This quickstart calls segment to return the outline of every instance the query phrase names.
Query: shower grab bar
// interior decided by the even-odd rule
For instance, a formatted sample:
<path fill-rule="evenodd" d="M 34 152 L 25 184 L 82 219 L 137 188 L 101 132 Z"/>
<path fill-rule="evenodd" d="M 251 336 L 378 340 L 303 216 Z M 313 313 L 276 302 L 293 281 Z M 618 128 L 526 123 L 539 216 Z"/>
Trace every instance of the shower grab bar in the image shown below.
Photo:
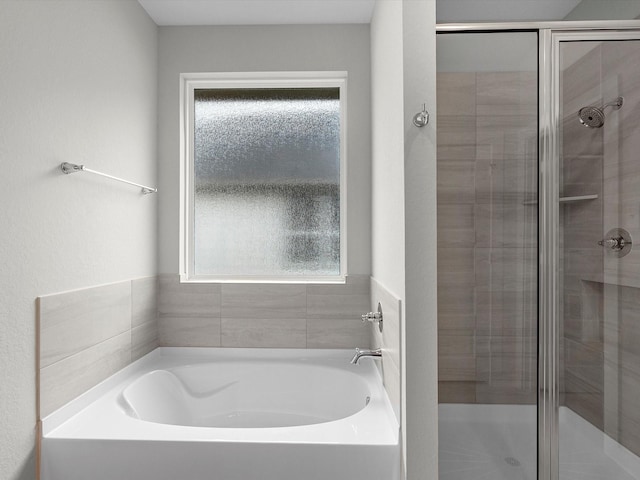
<path fill-rule="evenodd" d="M 88 168 L 83 165 L 72 164 L 67 162 L 63 162 L 60 167 L 62 171 L 66 174 L 70 174 L 82 171 L 91 173 L 108 178 L 121 182 L 135 186 L 140 187 L 143 194 L 157 193 L 157 188 L 150 187 L 130 181 L 124 179 L 100 172 L 93 170 Z"/>

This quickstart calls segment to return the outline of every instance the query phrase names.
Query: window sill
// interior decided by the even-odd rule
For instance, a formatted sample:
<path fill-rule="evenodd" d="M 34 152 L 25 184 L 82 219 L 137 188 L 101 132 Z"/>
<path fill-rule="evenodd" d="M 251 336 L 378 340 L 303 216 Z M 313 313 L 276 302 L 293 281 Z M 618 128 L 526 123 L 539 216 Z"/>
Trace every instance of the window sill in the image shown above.
<path fill-rule="evenodd" d="M 187 274 L 180 274 L 180 283 L 205 284 L 300 284 L 304 285 L 311 284 L 347 284 L 347 276 L 317 277 L 287 278 L 267 277 L 252 276 L 250 277 L 234 277 L 212 276 L 190 276 Z"/>

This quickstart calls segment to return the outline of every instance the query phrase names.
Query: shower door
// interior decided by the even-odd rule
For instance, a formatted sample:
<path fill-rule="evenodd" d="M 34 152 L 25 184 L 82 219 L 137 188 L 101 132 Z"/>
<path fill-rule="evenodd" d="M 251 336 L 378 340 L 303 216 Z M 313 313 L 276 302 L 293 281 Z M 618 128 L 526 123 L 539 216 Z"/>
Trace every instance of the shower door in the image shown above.
<path fill-rule="evenodd" d="M 438 34 L 438 295 L 440 480 L 640 480 L 640 32 L 634 31 L 581 30 L 571 24 L 566 32 L 551 29 Z"/>
<path fill-rule="evenodd" d="M 552 35 L 556 126 L 555 152 L 558 160 L 557 309 L 557 392 L 559 436 L 559 479 L 564 480 L 640 480 L 640 34 L 631 32 L 562 32 Z"/>
<path fill-rule="evenodd" d="M 439 480 L 536 480 L 537 327 L 538 203 L 538 32 L 515 32 L 439 34 L 437 38 L 438 156 L 438 316 L 439 382 Z"/>

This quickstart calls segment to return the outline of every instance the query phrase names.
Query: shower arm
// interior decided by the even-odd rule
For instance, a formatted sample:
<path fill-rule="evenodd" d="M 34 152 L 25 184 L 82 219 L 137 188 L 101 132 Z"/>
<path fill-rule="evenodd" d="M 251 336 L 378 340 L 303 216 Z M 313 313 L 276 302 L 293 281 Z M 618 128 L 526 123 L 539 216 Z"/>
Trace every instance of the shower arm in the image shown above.
<path fill-rule="evenodd" d="M 616 109 L 618 109 L 622 107 L 623 103 L 623 97 L 619 97 L 614 100 L 614 101 L 604 104 L 601 108 L 603 110 L 608 107 L 612 107 Z"/>

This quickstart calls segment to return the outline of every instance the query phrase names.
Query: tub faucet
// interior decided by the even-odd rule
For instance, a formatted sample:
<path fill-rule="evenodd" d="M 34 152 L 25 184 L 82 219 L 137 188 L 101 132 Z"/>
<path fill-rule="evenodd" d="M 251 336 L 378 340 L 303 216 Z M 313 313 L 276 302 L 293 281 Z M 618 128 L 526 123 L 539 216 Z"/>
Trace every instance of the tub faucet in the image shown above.
<path fill-rule="evenodd" d="M 368 350 L 362 350 L 356 347 L 356 351 L 350 363 L 358 365 L 360 358 L 365 356 L 372 357 L 382 357 L 382 349 Z"/>

